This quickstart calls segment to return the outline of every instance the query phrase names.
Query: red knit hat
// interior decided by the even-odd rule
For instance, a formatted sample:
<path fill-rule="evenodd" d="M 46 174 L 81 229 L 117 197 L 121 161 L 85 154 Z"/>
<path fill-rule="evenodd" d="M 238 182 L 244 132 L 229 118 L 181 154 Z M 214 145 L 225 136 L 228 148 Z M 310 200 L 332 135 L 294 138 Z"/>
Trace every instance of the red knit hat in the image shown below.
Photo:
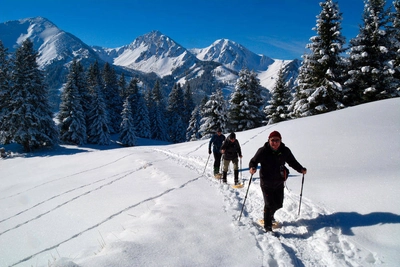
<path fill-rule="evenodd" d="M 269 139 L 273 137 L 280 137 L 278 138 L 282 139 L 281 135 L 278 131 L 274 131 L 270 133 L 269 138 Z"/>

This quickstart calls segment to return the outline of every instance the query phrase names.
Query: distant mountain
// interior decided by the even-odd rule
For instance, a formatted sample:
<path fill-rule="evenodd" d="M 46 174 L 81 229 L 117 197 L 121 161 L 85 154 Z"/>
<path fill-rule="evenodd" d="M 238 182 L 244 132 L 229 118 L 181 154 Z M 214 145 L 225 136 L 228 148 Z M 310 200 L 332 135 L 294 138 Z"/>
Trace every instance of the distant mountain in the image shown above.
<path fill-rule="evenodd" d="M 221 39 L 214 42 L 213 44 L 206 48 L 200 49 L 191 49 L 190 51 L 199 59 L 205 61 L 211 61 L 218 62 L 222 64 L 228 68 L 239 72 L 241 69 L 246 68 L 250 70 L 259 71 L 266 71 L 271 64 L 273 64 L 274 60 L 266 56 L 262 55 L 258 55 L 250 51 L 243 46 L 227 39 Z"/>
<path fill-rule="evenodd" d="M 59 29 L 53 23 L 46 19 L 41 17 L 35 17 L 14 21 L 10 21 L 0 24 L 0 38 L 5 46 L 12 52 L 28 37 L 34 44 L 34 49 L 38 51 L 39 55 L 38 64 L 42 69 L 56 61 L 62 61 L 66 63 L 70 61 L 75 57 L 79 59 L 85 59 L 90 58 L 95 59 L 99 59 L 98 55 L 94 52 L 92 48 L 84 43 L 78 38 L 73 35 Z"/>
<path fill-rule="evenodd" d="M 9 52 L 13 52 L 26 38 L 30 38 L 34 43 L 34 47 L 39 53 L 38 64 L 46 73 L 46 81 L 50 88 L 54 106 L 58 105 L 60 89 L 65 80 L 70 62 L 75 58 L 81 60 L 85 68 L 97 60 L 101 66 L 107 62 L 113 65 L 118 75 L 124 71 L 126 77 L 138 77 L 142 82 L 144 88 L 152 88 L 156 80 L 160 80 L 167 95 L 173 84 L 178 82 L 182 83 L 189 82 L 199 101 L 205 94 L 210 94 L 217 88 L 223 88 L 227 92 L 231 91 L 241 69 L 246 68 L 257 72 L 263 87 L 271 90 L 274 86 L 278 68 L 284 66 L 286 71 L 290 72 L 290 77 L 297 77 L 298 70 L 295 68 L 297 60 L 275 60 L 263 55 L 258 55 L 250 51 L 241 45 L 226 39 L 217 40 L 207 48 L 189 50 L 183 47 L 167 36 L 158 31 L 153 31 L 137 38 L 130 44 L 117 48 L 104 48 L 96 46 L 89 46 L 73 35 L 60 29 L 47 19 L 40 17 L 36 17 L 0 23 L 0 39 Z"/>

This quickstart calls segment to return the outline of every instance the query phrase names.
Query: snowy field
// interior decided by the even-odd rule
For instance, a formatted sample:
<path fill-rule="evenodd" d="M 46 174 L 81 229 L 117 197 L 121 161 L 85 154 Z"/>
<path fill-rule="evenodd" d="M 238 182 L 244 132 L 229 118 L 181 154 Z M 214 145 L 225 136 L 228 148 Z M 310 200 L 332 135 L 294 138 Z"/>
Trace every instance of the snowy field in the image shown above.
<path fill-rule="evenodd" d="M 171 145 L 163 145 L 140 139 L 140 145 L 130 148 L 112 147 L 85 147 L 63 146 L 54 150 L 25 155 L 17 154 L 0 162 L 0 266 L 80 266 L 84 267 L 181 266 L 400 266 L 400 97 L 362 105 L 322 115 L 299 119 L 237 133 L 243 151 L 242 170 L 240 174 L 245 183 L 245 188 L 235 189 L 223 185 L 211 176 L 212 156 L 206 165 L 208 154 L 208 140 Z M 285 190 L 284 206 L 275 216 L 282 224 L 280 239 L 266 233 L 253 222 L 262 217 L 263 201 L 257 171 L 249 188 L 248 162 L 274 129 L 280 131 L 284 142 L 292 151 L 298 161 L 308 169 L 305 179 L 300 217 L 298 211 L 302 176 L 292 169 Z M 237 222 L 248 187 L 248 194 L 242 218 Z M 228 183 L 233 183 L 233 172 L 228 174 Z"/>

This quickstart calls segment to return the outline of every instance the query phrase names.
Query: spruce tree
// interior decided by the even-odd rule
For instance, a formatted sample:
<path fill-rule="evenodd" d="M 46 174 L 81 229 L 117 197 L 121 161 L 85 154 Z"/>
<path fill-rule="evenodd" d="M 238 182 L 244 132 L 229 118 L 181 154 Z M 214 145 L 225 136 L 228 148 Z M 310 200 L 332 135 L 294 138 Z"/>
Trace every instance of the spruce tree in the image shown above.
<path fill-rule="evenodd" d="M 319 3 L 322 9 L 321 13 L 317 16 L 317 24 L 314 29 L 318 34 L 310 38 L 311 43 L 306 46 L 312 52 L 303 56 L 303 62 L 300 68 L 295 100 L 293 107 L 294 114 L 298 117 L 307 116 L 323 113 L 335 110 L 344 107 L 341 102 L 342 96 L 342 89 L 344 81 L 343 72 L 345 68 L 345 61 L 341 55 L 345 50 L 344 46 L 345 40 L 341 33 L 341 27 L 342 15 L 339 10 L 338 4 L 330 0 Z"/>
<path fill-rule="evenodd" d="M 348 73 L 349 77 L 346 83 L 344 99 L 347 105 L 356 105 L 362 103 L 388 98 L 392 96 L 397 88 L 394 82 L 393 75 L 394 71 L 392 62 L 393 62 L 392 54 L 388 52 L 391 46 L 390 37 L 388 33 L 389 25 L 389 9 L 385 9 L 386 0 L 366 0 L 363 15 L 363 23 L 360 27 L 358 36 L 350 40 L 350 45 L 349 60 L 350 64 Z"/>
<path fill-rule="evenodd" d="M 242 131 L 262 126 L 263 116 L 262 110 L 263 102 L 261 92 L 260 83 L 255 72 L 246 69 L 242 69 L 239 74 L 239 77 L 235 86 L 235 91 L 231 94 L 230 101 L 230 107 L 228 117 L 229 117 L 230 129 L 232 131 Z"/>
<path fill-rule="evenodd" d="M 43 73 L 39 70 L 36 60 L 38 56 L 37 52 L 33 48 L 33 43 L 27 38 L 15 52 L 15 58 L 11 80 L 12 85 L 11 89 L 10 108 L 10 113 L 7 119 L 10 133 L 13 140 L 17 143 L 22 145 L 25 151 L 29 152 L 34 149 L 46 146 L 55 146 L 58 142 L 58 133 L 54 122 L 52 116 L 50 105 L 47 97 L 48 93 L 44 81 Z"/>
<path fill-rule="evenodd" d="M 394 12 L 392 12 L 390 18 L 391 18 L 392 26 L 390 34 L 391 38 L 391 49 L 390 49 L 393 60 L 394 71 L 393 75 L 394 79 L 394 89 L 395 89 L 392 96 L 394 97 L 396 96 L 400 96 L 400 0 L 395 0 L 393 3 L 394 8 Z"/>
<path fill-rule="evenodd" d="M 97 61 L 89 67 L 88 72 L 88 84 L 90 95 L 92 100 L 89 113 L 88 132 L 88 142 L 94 144 L 105 145 L 109 145 L 110 143 L 109 120 L 106 103 L 105 102 L 103 92 L 103 88 L 100 71 L 99 70 L 98 62 Z"/>
<path fill-rule="evenodd" d="M 186 132 L 186 141 L 195 141 L 200 139 L 201 138 L 200 129 L 201 123 L 200 125 L 201 117 L 201 110 L 200 105 L 198 106 L 196 106 L 192 112 L 191 117 L 189 121 L 189 125 Z"/>
<path fill-rule="evenodd" d="M 125 99 L 124 102 L 125 102 L 127 95 L 128 97 L 127 89 L 127 85 L 124 72 L 122 73 L 119 78 L 118 81 L 119 94 L 121 98 L 121 99 Z"/>
<path fill-rule="evenodd" d="M 78 64 L 76 60 L 74 59 L 70 67 L 66 85 L 65 86 L 62 93 L 61 100 L 60 109 L 58 114 L 60 134 L 60 140 L 70 144 L 74 144 L 79 145 L 85 144 L 87 139 L 85 115 L 82 106 L 82 101 L 79 89 L 78 88 L 81 76 L 80 69 Z"/>
<path fill-rule="evenodd" d="M 186 138 L 186 133 L 187 125 L 184 125 L 183 119 L 184 103 L 184 96 L 183 91 L 179 83 L 175 84 L 169 95 L 168 100 L 167 110 L 168 124 L 169 140 L 174 143 L 184 142 Z"/>
<path fill-rule="evenodd" d="M 145 100 L 137 85 L 139 81 L 135 77 L 130 81 L 129 85 L 126 89 L 126 94 L 128 94 L 130 98 L 131 108 L 133 123 L 135 130 L 136 136 L 144 138 L 151 138 L 150 124 L 150 120 L 148 108 Z"/>
<path fill-rule="evenodd" d="M 202 107 L 201 114 L 200 127 L 199 131 L 202 137 L 210 137 L 216 132 L 217 128 L 221 128 L 224 133 L 227 129 L 228 125 L 228 117 L 227 104 L 225 100 L 221 89 L 219 88 L 211 95 L 209 99 Z"/>
<path fill-rule="evenodd" d="M 105 100 L 107 108 L 109 115 L 110 125 L 109 123 L 110 134 L 119 132 L 119 128 L 121 123 L 122 101 L 122 99 L 119 92 L 118 83 L 117 77 L 114 69 L 110 65 L 109 63 L 106 63 L 103 69 L 102 76 L 104 84 L 104 92 Z"/>
<path fill-rule="evenodd" d="M 195 103 L 194 103 L 192 94 L 193 94 L 189 83 L 186 83 L 185 85 L 184 96 L 184 109 L 182 115 L 183 121 L 185 125 L 188 125 L 192 115 L 192 113 L 195 107 Z"/>
<path fill-rule="evenodd" d="M 266 115 L 266 123 L 271 124 L 276 123 L 287 120 L 289 118 L 289 114 L 288 107 L 290 103 L 291 98 L 290 89 L 285 81 L 284 68 L 281 68 L 278 73 L 277 81 L 273 90 L 271 98 L 269 102 L 269 105 L 264 108 L 264 112 Z"/>
<path fill-rule="evenodd" d="M 131 97 L 129 96 L 128 95 L 125 99 L 123 106 L 123 110 L 121 115 L 122 119 L 122 122 L 120 128 L 121 130 L 119 139 L 123 146 L 134 146 L 136 143 L 136 138 L 134 122 L 131 109 L 132 105 L 131 101 L 130 103 Z"/>
<path fill-rule="evenodd" d="M 7 144 L 11 142 L 11 138 L 10 134 L 8 130 L 9 128 L 7 125 L 8 120 L 7 117 L 10 113 L 11 108 L 10 103 L 11 98 L 10 95 L 11 86 L 10 82 L 11 78 L 11 63 L 8 57 L 8 53 L 1 40 L 0 41 L 0 143 Z"/>
<path fill-rule="evenodd" d="M 158 80 L 157 80 L 153 89 L 149 93 L 147 103 L 149 109 L 151 128 L 151 139 L 154 139 L 164 141 L 169 141 L 168 134 L 168 130 L 167 123 L 165 117 L 166 110 L 163 95 L 161 91 L 160 85 Z"/>

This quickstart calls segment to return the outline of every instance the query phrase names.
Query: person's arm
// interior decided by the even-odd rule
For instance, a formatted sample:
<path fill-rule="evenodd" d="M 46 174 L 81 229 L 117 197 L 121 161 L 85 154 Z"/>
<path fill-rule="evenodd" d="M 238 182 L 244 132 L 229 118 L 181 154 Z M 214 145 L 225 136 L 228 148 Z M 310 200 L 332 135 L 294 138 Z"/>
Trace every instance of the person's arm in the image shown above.
<path fill-rule="evenodd" d="M 256 153 L 252 159 L 250 160 L 249 165 L 249 170 L 251 174 L 252 174 L 256 173 L 258 164 L 259 162 L 259 158 L 262 152 L 262 148 L 260 148 Z"/>
<path fill-rule="evenodd" d="M 241 147 L 238 141 L 239 140 L 236 140 L 238 149 L 238 154 L 240 158 L 242 158 L 242 154 Z"/>
<path fill-rule="evenodd" d="M 289 148 L 287 148 L 287 150 L 288 156 L 286 161 L 289 165 L 291 167 L 296 170 L 296 171 L 300 173 L 305 174 L 307 173 L 307 169 L 300 164 L 296 159 Z"/>
<path fill-rule="evenodd" d="M 212 153 L 211 150 L 212 143 L 214 142 L 214 137 L 216 136 L 214 136 L 210 139 L 209 144 L 209 148 L 208 149 L 210 155 Z"/>

